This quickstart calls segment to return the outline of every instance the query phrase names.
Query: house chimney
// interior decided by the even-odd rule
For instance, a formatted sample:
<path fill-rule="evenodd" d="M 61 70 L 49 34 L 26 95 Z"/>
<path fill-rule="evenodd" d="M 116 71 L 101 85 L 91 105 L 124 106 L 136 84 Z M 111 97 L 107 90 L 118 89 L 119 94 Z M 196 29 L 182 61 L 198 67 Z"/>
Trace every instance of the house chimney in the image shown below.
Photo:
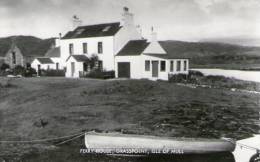
<path fill-rule="evenodd" d="M 123 18 L 122 22 L 123 20 L 122 26 L 130 26 L 134 25 L 134 14 L 133 14 L 129 12 L 129 8 L 128 7 L 124 7 L 123 10 L 123 15 L 122 13 Z"/>
<path fill-rule="evenodd" d="M 154 31 L 154 27 L 151 27 L 151 38 L 150 42 L 157 42 L 158 41 L 157 37 L 157 33 Z"/>
<path fill-rule="evenodd" d="M 82 24 L 82 21 L 76 16 L 78 15 L 74 15 L 72 18 L 73 28 L 73 30 L 79 26 L 83 25 Z"/>

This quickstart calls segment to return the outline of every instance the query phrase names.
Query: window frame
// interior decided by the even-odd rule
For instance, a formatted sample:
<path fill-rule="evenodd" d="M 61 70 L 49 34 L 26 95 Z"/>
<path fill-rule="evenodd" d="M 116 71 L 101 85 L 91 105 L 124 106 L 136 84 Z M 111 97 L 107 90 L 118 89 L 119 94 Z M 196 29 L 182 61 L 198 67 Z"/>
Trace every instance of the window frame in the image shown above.
<path fill-rule="evenodd" d="M 170 72 L 174 72 L 174 60 L 170 60 Z"/>
<path fill-rule="evenodd" d="M 165 60 L 161 60 L 160 63 L 160 70 L 161 72 L 165 72 L 166 70 L 166 61 Z M 162 66 L 163 64 L 161 63 L 164 63 L 164 66 Z"/>
<path fill-rule="evenodd" d="M 69 54 L 72 55 L 74 54 L 74 45 L 75 44 L 71 43 L 69 45 Z"/>
<path fill-rule="evenodd" d="M 187 71 L 187 60 L 185 60 L 183 61 L 184 65 L 184 71 Z"/>
<path fill-rule="evenodd" d="M 177 66 L 176 71 L 179 71 L 177 72 L 181 71 L 181 60 L 178 60 L 177 62 Z"/>
<path fill-rule="evenodd" d="M 59 70 L 59 63 L 56 63 L 56 70 Z"/>
<path fill-rule="evenodd" d="M 103 70 L 103 61 L 102 60 L 98 60 L 98 68 L 101 70 Z"/>
<path fill-rule="evenodd" d="M 151 69 L 151 61 L 149 60 L 145 60 L 145 71 L 150 71 Z"/>
<path fill-rule="evenodd" d="M 98 50 L 98 54 L 103 54 L 103 42 L 100 41 L 100 43 L 99 41 L 97 47 L 98 45 L 98 49 L 96 50 Z"/>
<path fill-rule="evenodd" d="M 13 65 L 16 65 L 17 64 L 16 57 L 16 52 L 14 50 L 12 53 L 12 61 Z"/>
<path fill-rule="evenodd" d="M 83 44 L 82 42 L 83 54 L 88 54 L 88 44 L 89 43 L 85 42 Z"/>

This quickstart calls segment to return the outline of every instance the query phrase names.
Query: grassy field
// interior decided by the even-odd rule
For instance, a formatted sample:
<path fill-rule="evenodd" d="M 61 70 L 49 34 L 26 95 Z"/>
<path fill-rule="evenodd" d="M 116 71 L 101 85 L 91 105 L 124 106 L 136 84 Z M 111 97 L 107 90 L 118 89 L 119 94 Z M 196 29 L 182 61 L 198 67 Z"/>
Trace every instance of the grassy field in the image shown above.
<path fill-rule="evenodd" d="M 254 123 L 258 119 L 259 103 L 260 95 L 229 91 L 225 89 L 191 88 L 177 85 L 173 83 L 163 82 L 155 82 L 144 80 L 102 80 L 80 79 L 50 78 L 17 78 L 9 79 L 0 77 L 0 140 L 28 140 L 50 138 L 72 134 L 84 131 L 96 130 L 97 131 L 115 131 L 124 133 L 128 133 L 180 137 L 198 137 L 213 138 L 228 137 L 238 139 L 248 137 L 258 132 L 259 127 Z M 9 157 L 17 157 L 34 152 L 39 152 L 50 149 L 58 149 L 49 144 L 0 144 L 0 156 Z"/>

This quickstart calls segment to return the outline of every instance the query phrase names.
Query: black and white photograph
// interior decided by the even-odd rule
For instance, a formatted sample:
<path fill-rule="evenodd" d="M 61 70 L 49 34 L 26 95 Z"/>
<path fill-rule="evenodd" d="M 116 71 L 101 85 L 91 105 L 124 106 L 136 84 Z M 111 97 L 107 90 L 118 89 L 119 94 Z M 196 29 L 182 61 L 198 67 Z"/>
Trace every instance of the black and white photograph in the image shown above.
<path fill-rule="evenodd" d="M 0 0 L 0 162 L 260 162 L 260 0 L 255 0 Z"/>

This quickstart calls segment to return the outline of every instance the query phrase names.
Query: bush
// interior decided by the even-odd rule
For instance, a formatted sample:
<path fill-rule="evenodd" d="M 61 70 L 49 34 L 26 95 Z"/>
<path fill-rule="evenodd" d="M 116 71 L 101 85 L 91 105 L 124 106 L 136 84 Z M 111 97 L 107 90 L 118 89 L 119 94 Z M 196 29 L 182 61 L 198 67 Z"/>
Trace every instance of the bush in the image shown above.
<path fill-rule="evenodd" d="M 176 74 L 174 75 L 170 75 L 169 78 L 169 82 L 173 82 L 178 83 L 183 82 L 187 82 L 188 76 L 189 75 L 183 74 Z"/>
<path fill-rule="evenodd" d="M 190 70 L 189 73 L 189 77 L 193 76 L 194 77 L 203 77 L 204 75 L 202 72 L 198 71 Z"/>
<path fill-rule="evenodd" d="M 102 79 L 106 79 L 115 78 L 115 72 L 113 71 L 103 71 L 99 69 L 95 69 L 93 70 L 85 76 L 88 78 L 93 78 Z"/>
<path fill-rule="evenodd" d="M 65 76 L 65 70 L 58 70 L 50 69 L 48 70 L 41 70 L 41 76 L 52 76 L 50 77 L 59 76 Z"/>
<path fill-rule="evenodd" d="M 26 70 L 25 75 L 23 76 L 28 77 L 32 77 L 37 75 L 37 73 L 35 69 L 30 67 L 29 66 Z"/>
<path fill-rule="evenodd" d="M 10 67 L 8 64 L 4 63 L 3 63 L 0 68 L 1 71 L 4 71 L 11 68 Z"/>
<path fill-rule="evenodd" d="M 25 76 L 26 72 L 26 69 L 22 66 L 18 65 L 14 67 L 16 68 L 13 69 L 13 75 L 20 75 Z"/>

